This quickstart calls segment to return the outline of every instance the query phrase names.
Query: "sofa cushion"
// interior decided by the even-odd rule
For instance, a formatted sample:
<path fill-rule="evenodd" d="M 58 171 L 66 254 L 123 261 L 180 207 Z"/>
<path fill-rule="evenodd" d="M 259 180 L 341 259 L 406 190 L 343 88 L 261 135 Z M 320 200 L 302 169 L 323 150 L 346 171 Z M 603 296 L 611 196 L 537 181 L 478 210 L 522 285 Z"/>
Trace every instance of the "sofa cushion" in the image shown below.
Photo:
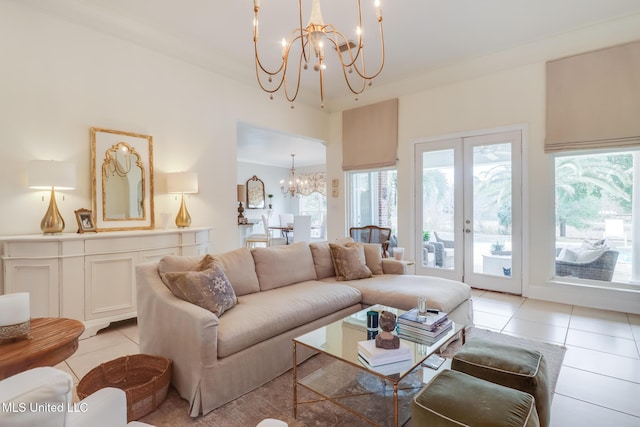
<path fill-rule="evenodd" d="M 367 267 L 363 243 L 353 243 L 348 247 L 337 244 L 329 243 L 331 254 L 336 274 L 337 280 L 353 280 L 371 277 L 371 270 Z"/>
<path fill-rule="evenodd" d="M 456 281 L 432 276 L 398 275 L 385 274 L 364 279 L 351 281 L 344 284 L 360 289 L 362 296 L 362 303 L 366 306 L 382 303 L 389 306 L 407 310 L 417 306 L 417 296 L 427 296 L 429 300 L 429 305 L 442 311 L 449 313 L 465 301 L 471 298 L 471 289 L 467 284 Z M 328 278 L 322 280 L 328 283 L 337 279 Z"/>
<path fill-rule="evenodd" d="M 314 242 L 309 245 L 312 253 L 317 279 L 322 279 L 335 276 L 335 271 L 328 242 Z"/>
<path fill-rule="evenodd" d="M 252 249 L 252 253 L 255 264 L 255 269 L 259 282 L 260 290 L 264 291 L 305 281 L 317 279 L 312 255 L 308 243 L 304 242 L 300 242 L 289 245 Z"/>
<path fill-rule="evenodd" d="M 165 283 L 170 283 L 169 287 L 177 297 L 208 310 L 220 317 L 226 311 L 232 308 L 237 302 L 236 296 L 230 282 L 219 265 L 214 265 L 210 268 L 204 271 L 164 272 L 164 279 Z"/>
<path fill-rule="evenodd" d="M 222 268 L 234 289 L 236 296 L 240 296 L 260 291 L 260 287 L 253 256 L 248 248 L 244 247 L 227 252 L 214 255 L 213 258 Z"/>
<path fill-rule="evenodd" d="M 365 261 L 366 265 L 372 273 L 372 274 L 377 275 L 383 274 L 382 261 L 382 245 L 377 243 L 357 243 L 353 242 L 351 243 L 347 243 L 345 246 L 349 247 L 354 245 L 361 244 L 363 245 L 365 257 Z"/>
<path fill-rule="evenodd" d="M 341 283 L 324 283 L 316 281 L 307 281 L 267 291 L 243 296 L 238 298 L 238 304 L 221 319 L 217 328 L 218 332 L 218 357 L 223 358 L 266 340 L 341 310 L 360 303 L 361 295 L 357 289 Z"/>
<path fill-rule="evenodd" d="M 212 260 L 211 255 L 199 256 L 182 256 L 168 255 L 161 258 L 158 264 L 158 271 L 161 276 L 166 272 L 189 271 L 200 271 L 208 268 Z"/>

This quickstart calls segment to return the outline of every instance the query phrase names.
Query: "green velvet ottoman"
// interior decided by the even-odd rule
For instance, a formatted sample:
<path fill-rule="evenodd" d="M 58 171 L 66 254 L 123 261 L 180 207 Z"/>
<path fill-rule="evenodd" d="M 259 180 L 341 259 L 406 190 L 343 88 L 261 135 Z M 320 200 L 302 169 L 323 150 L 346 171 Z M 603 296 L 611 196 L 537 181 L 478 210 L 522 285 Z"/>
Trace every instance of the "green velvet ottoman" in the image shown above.
<path fill-rule="evenodd" d="M 471 337 L 454 357 L 452 361 L 451 369 L 466 373 L 475 377 L 531 394 L 534 398 L 541 427 L 548 427 L 550 422 L 550 394 L 549 383 L 545 359 L 540 352 L 498 343 L 481 338 Z"/>
<path fill-rule="evenodd" d="M 534 398 L 530 394 L 506 387 L 456 371 L 444 370 L 435 376 L 413 400 L 411 425 L 415 427 L 458 427 L 462 426 L 485 427 L 539 427 L 539 422 L 535 406 Z"/>

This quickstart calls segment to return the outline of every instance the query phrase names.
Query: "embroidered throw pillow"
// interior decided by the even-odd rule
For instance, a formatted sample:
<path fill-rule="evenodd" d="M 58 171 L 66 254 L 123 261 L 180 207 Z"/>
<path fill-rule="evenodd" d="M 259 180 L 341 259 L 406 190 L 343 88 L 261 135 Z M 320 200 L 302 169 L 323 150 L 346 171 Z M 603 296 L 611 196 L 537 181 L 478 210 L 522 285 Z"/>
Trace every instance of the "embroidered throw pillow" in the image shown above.
<path fill-rule="evenodd" d="M 371 271 L 373 275 L 379 275 L 383 274 L 382 261 L 382 245 L 378 243 L 365 243 L 349 242 L 344 246 L 350 247 L 356 245 L 363 245 L 365 257 L 365 261 L 366 265 Z"/>
<path fill-rule="evenodd" d="M 364 245 L 359 242 L 348 247 L 332 243 L 329 243 L 331 254 L 338 281 L 361 279 L 371 277 L 372 273 L 366 264 Z"/>
<path fill-rule="evenodd" d="M 209 269 L 202 271 L 170 272 L 165 273 L 163 278 L 176 297 L 177 297 L 206 309 L 220 317 L 226 311 L 234 307 L 237 302 L 237 298 L 231 284 L 221 268 L 213 263 Z"/>

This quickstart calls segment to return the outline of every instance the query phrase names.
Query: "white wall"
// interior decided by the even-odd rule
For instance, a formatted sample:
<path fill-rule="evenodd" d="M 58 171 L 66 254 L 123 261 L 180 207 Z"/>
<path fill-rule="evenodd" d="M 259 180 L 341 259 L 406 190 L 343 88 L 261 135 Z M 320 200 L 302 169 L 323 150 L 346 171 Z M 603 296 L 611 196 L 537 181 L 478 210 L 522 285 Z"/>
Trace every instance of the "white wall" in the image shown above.
<path fill-rule="evenodd" d="M 3 208 L 0 214 L 0 235 L 31 234 L 40 233 L 39 224 L 47 206 L 41 199 L 42 192 L 27 189 L 27 163 L 34 159 L 68 160 L 77 163 L 77 189 L 59 195 L 58 204 L 66 223 L 66 232 L 76 232 L 74 209 L 91 207 L 89 128 L 93 126 L 139 133 L 154 136 L 155 213 L 176 212 L 180 203 L 165 193 L 164 173 L 178 171 L 196 171 L 199 175 L 200 192 L 187 201 L 193 226 L 213 225 L 214 251 L 222 251 L 237 246 L 236 164 L 236 129 L 238 120 L 327 141 L 328 113 L 298 104 L 294 110 L 280 100 L 271 101 L 255 86 L 244 86 L 207 71 L 89 28 L 57 18 L 18 2 L 0 2 L 0 51 L 3 57 L 0 72 L 0 157 L 3 161 L 0 183 L 0 198 Z"/>
<path fill-rule="evenodd" d="M 468 133 L 514 125 L 523 125 L 528 131 L 524 136 L 527 148 L 524 154 L 524 180 L 527 184 L 524 195 L 524 255 L 525 275 L 523 283 L 525 295 L 549 300 L 640 313 L 640 293 L 621 290 L 606 290 L 549 283 L 553 267 L 554 229 L 554 214 L 552 176 L 552 158 L 543 151 L 545 132 L 545 61 L 566 55 L 617 44 L 640 38 L 640 14 L 572 33 L 560 35 L 554 39 L 450 67 L 446 70 L 437 70 L 412 82 L 426 89 L 409 91 L 406 87 L 407 82 L 400 83 L 394 88 L 384 88 L 370 96 L 372 102 L 397 96 L 399 91 L 406 90 L 407 95 L 399 95 L 399 140 L 398 157 L 399 201 L 399 244 L 409 251 L 408 257 L 415 258 L 413 231 L 415 227 L 413 190 L 414 146 L 419 141 L 452 134 Z M 342 160 L 341 143 L 341 111 L 331 116 L 331 142 L 328 147 L 328 179 L 339 178 L 342 186 L 345 177 L 339 166 Z M 330 217 L 329 240 L 344 234 L 346 218 Z M 347 208 L 342 188 L 340 198 L 330 200 L 330 210 L 343 211 Z"/>

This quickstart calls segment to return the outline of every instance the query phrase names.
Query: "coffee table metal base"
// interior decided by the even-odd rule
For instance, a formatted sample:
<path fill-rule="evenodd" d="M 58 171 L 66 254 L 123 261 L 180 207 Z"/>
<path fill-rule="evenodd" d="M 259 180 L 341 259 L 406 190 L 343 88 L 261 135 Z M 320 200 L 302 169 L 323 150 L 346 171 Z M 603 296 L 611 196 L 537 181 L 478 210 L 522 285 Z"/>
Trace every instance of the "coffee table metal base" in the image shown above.
<path fill-rule="evenodd" d="M 357 361 L 357 340 L 366 340 L 366 329 L 362 331 L 362 336 L 353 333 L 352 325 L 345 329 L 341 322 L 353 324 L 353 316 L 293 339 L 293 417 L 298 418 L 298 405 L 329 401 L 356 416 L 376 426 L 401 426 L 410 418 L 412 397 L 423 387 L 423 373 L 421 364 L 426 358 L 435 353 L 451 341 L 459 337 L 464 345 L 464 328 L 456 327 L 444 337 L 430 345 L 415 344 L 416 355 L 412 361 L 408 361 L 409 369 L 396 374 L 389 374 L 381 369 L 377 371 L 366 367 Z M 303 378 L 298 378 L 298 370 L 297 359 L 298 345 L 326 354 L 335 360 Z M 298 401 L 299 387 L 320 397 Z M 345 353 L 345 348 L 354 348 L 355 356 Z M 315 341 L 317 336 L 324 337 L 325 342 Z M 340 342 L 340 346 L 331 345 L 332 340 Z M 336 351 L 335 347 L 340 347 L 341 351 Z"/>

